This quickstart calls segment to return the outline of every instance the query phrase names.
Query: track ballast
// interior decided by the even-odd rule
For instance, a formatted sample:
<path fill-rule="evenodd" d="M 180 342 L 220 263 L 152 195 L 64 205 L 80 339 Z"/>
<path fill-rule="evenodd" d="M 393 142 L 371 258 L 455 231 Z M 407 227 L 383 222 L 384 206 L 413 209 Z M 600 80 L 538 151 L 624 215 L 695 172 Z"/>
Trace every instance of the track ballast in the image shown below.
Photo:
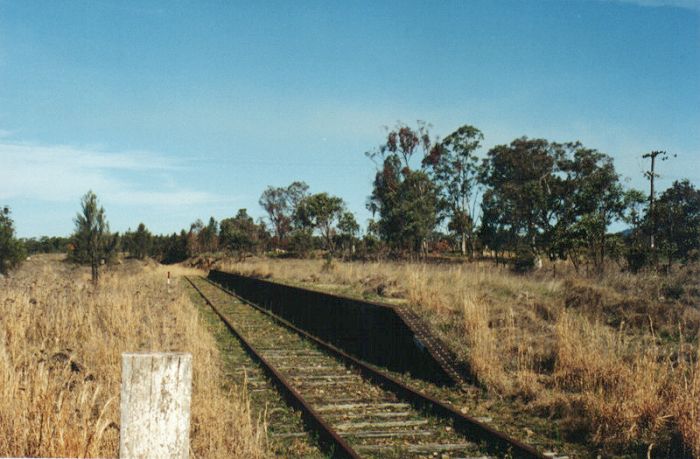
<path fill-rule="evenodd" d="M 369 369 L 354 364 L 351 358 L 309 336 L 280 319 L 242 301 L 218 286 L 203 278 L 187 279 L 248 350 L 266 369 L 270 378 L 286 396 L 290 403 L 303 412 L 308 426 L 317 433 L 320 441 L 335 457 L 421 457 L 480 458 L 506 454 L 515 457 L 543 457 L 531 448 L 494 433 L 498 445 L 484 441 L 484 435 L 469 435 L 475 432 L 481 434 L 479 425 L 465 428 L 465 420 L 441 416 L 441 406 L 431 407 L 429 397 L 416 402 L 411 391 L 399 390 L 388 380 L 384 382 L 381 375 L 368 374 Z"/>

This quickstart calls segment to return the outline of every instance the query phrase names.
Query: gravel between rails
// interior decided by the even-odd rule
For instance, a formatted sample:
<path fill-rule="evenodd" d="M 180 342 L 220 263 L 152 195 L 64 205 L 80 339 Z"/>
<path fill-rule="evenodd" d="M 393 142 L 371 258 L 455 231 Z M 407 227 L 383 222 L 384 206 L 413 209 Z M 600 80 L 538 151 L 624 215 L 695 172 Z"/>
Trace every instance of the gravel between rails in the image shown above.
<path fill-rule="evenodd" d="M 304 425 L 299 412 L 290 407 L 266 376 L 264 371 L 247 353 L 243 347 L 230 333 L 223 323 L 188 282 L 181 282 L 182 287 L 189 293 L 193 302 L 198 308 L 204 320 L 217 341 L 228 381 L 227 385 L 234 384 L 247 389 L 251 403 L 251 409 L 254 415 L 264 420 L 267 427 L 269 448 L 274 457 L 286 457 L 323 458 L 328 456 L 319 448 L 313 432 L 309 432 Z"/>

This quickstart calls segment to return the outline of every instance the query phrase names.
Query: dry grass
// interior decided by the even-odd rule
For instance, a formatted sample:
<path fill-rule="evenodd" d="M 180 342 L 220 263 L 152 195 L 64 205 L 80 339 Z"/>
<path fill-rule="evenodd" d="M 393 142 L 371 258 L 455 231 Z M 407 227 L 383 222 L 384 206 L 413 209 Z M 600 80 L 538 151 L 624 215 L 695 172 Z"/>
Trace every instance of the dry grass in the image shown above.
<path fill-rule="evenodd" d="M 171 291 L 167 291 L 164 269 L 136 262 L 129 262 L 105 274 L 97 290 L 90 285 L 88 270 L 72 267 L 53 258 L 35 257 L 12 278 L 0 280 L 0 456 L 60 456 L 73 457 L 116 456 L 118 448 L 119 397 L 121 352 L 147 350 L 191 352 L 194 356 L 191 446 L 194 457 L 264 457 L 266 443 L 264 426 L 251 418 L 248 401 L 240 388 L 228 394 L 222 388 L 222 373 L 216 344 L 200 321 L 196 311 L 174 281 Z"/>
<path fill-rule="evenodd" d="M 486 262 L 463 265 L 434 265 L 395 263 L 334 263 L 330 269 L 318 260 L 286 260 L 252 259 L 245 262 L 224 264 L 223 269 L 305 285 L 334 292 L 388 301 L 406 301 L 415 308 L 469 365 L 479 382 L 495 397 L 511 401 L 525 411 L 554 420 L 569 438 L 596 446 L 604 455 L 627 451 L 666 451 L 659 454 L 690 454 L 700 458 L 700 370 L 697 334 L 700 313 L 697 308 L 698 295 L 687 278 L 698 280 L 691 270 L 672 276 L 614 274 L 602 279 L 588 279 L 559 268 L 556 281 L 544 273 L 521 277 Z M 690 286 L 680 292 L 677 285 Z"/>

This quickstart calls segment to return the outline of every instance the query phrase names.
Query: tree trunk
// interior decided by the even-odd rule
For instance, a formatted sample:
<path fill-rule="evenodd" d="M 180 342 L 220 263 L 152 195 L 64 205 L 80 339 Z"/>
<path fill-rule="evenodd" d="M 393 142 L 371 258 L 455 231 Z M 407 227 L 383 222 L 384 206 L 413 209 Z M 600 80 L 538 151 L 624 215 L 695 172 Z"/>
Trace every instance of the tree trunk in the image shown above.
<path fill-rule="evenodd" d="M 96 284 L 98 283 L 99 273 L 99 266 L 96 260 L 93 260 L 91 264 L 92 281 L 95 285 Z"/>
<path fill-rule="evenodd" d="M 575 257 L 576 256 L 569 255 L 570 260 L 571 260 L 577 274 L 579 273 L 579 266 Z"/>
<path fill-rule="evenodd" d="M 332 255 L 334 254 L 334 250 L 335 248 L 332 239 L 332 237 L 328 236 L 326 241 L 327 247 L 328 252 Z"/>
<path fill-rule="evenodd" d="M 464 256 L 466 255 L 467 247 L 466 233 L 463 232 L 461 235 L 461 255 Z"/>
<path fill-rule="evenodd" d="M 606 231 L 604 228 L 601 240 L 600 263 L 599 271 L 601 275 L 602 274 L 603 274 L 605 270 L 605 255 L 606 235 Z"/>

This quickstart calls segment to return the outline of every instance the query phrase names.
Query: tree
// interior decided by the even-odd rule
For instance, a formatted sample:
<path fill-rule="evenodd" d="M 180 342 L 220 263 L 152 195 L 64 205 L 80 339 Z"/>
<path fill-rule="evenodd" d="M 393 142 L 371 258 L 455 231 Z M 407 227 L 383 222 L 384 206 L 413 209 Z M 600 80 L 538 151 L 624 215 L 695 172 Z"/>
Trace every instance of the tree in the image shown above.
<path fill-rule="evenodd" d="M 424 172 L 420 171 L 406 173 L 397 191 L 395 208 L 390 213 L 390 220 L 398 230 L 396 234 L 399 241 L 414 252 L 426 251 L 425 243 L 431 234 L 437 222 L 437 197 L 434 184 Z"/>
<path fill-rule="evenodd" d="M 494 147 L 483 162 L 480 180 L 486 187 L 482 204 L 482 238 L 493 248 L 507 248 L 523 254 L 546 254 L 552 261 L 569 258 L 578 270 L 578 257 L 585 253 L 599 271 L 603 271 L 606 254 L 611 244 L 607 230 L 612 222 L 624 219 L 631 203 L 630 195 L 623 189 L 611 157 L 594 149 L 585 148 L 580 142 L 555 143 L 540 139 L 528 139 L 523 137 L 505 145 Z M 528 252 L 522 244 L 531 246 Z"/>
<path fill-rule="evenodd" d="M 572 250 L 578 245 L 585 244 L 590 259 L 598 271 L 602 271 L 608 246 L 607 227 L 615 221 L 624 219 L 626 211 L 631 205 L 636 194 L 627 194 L 622 186 L 611 157 L 596 150 L 583 147 L 579 142 L 561 145 L 562 152 L 558 166 L 564 176 L 561 189 L 561 206 L 557 215 L 558 221 L 554 245 L 559 247 L 560 255 Z"/>
<path fill-rule="evenodd" d="M 133 250 L 132 255 L 138 259 L 143 260 L 149 253 L 151 249 L 152 243 L 152 235 L 147 229 L 144 223 L 140 223 L 137 228 L 136 232 L 132 235 Z"/>
<path fill-rule="evenodd" d="M 295 227 L 289 234 L 288 249 L 297 256 L 300 257 L 305 258 L 316 246 L 312 228 L 306 227 Z"/>
<path fill-rule="evenodd" d="M 187 239 L 186 248 L 187 258 L 202 253 L 204 250 L 202 243 L 202 239 L 200 235 L 204 229 L 204 224 L 201 219 L 197 218 L 190 226 L 189 232 L 187 234 Z"/>
<path fill-rule="evenodd" d="M 423 160 L 423 164 L 429 168 L 431 177 L 437 187 L 441 201 L 441 207 L 449 221 L 448 229 L 461 237 L 461 254 L 466 255 L 468 244 L 470 256 L 473 252 L 473 236 L 474 218 L 473 213 L 470 209 L 470 203 L 476 184 L 478 169 L 477 158 L 474 153 L 480 148 L 483 135 L 480 130 L 470 125 L 464 125 L 448 136 L 440 143 L 434 146 Z"/>
<path fill-rule="evenodd" d="M 269 186 L 262 194 L 259 200 L 259 203 L 267 213 L 274 232 L 274 237 L 277 239 L 278 243 L 283 240 L 290 228 L 291 220 L 288 215 L 288 205 L 286 195 L 286 189 L 281 187 L 275 187 Z"/>
<path fill-rule="evenodd" d="M 631 226 L 629 230 L 622 232 L 624 247 L 623 254 L 627 262 L 627 269 L 634 273 L 642 269 L 647 263 L 651 251 L 646 237 L 644 229 L 643 206 L 647 201 L 647 197 L 639 190 L 632 189 L 625 192 L 626 209 L 623 221 Z"/>
<path fill-rule="evenodd" d="M 67 245 L 70 243 L 70 239 L 65 237 L 54 237 L 43 236 L 38 239 L 34 238 L 23 238 L 21 241 L 25 248 L 28 254 L 43 253 L 65 253 Z"/>
<path fill-rule="evenodd" d="M 482 205 L 482 223 L 488 228 L 481 233 L 493 242 L 497 240 L 500 247 L 514 250 L 522 242 L 528 244 L 536 254 L 543 248 L 547 249 L 551 242 L 557 211 L 561 205 L 561 178 L 555 173 L 557 162 L 561 153 L 557 146 L 543 139 L 530 139 L 523 137 L 513 141 L 508 145 L 500 145 L 491 149 L 482 164 L 479 179 L 486 188 Z"/>
<path fill-rule="evenodd" d="M 688 179 L 674 182 L 671 187 L 664 191 L 656 202 L 655 218 L 659 245 L 667 257 L 669 267 L 674 259 L 686 261 L 697 256 L 700 249 L 700 190 L 696 189 Z"/>
<path fill-rule="evenodd" d="M 416 153 L 421 153 L 424 158 L 433 146 L 427 127 L 424 123 L 420 123 L 416 130 L 400 124 L 393 130 L 388 133 L 386 142 L 377 149 L 366 154 L 377 166 L 372 193 L 368 200 L 367 207 L 374 215 L 378 214 L 379 218 L 377 222 L 379 235 L 385 240 L 394 252 L 408 250 L 417 253 L 425 249 L 425 241 L 432 231 L 437 221 L 437 195 L 435 186 L 425 172 L 411 170 L 411 161 Z"/>
<path fill-rule="evenodd" d="M 14 223 L 10 216 L 10 211 L 9 207 L 4 207 L 0 209 L 0 274 L 5 275 L 11 270 L 18 266 L 25 257 L 25 250 L 23 245 L 15 236 Z"/>
<path fill-rule="evenodd" d="M 228 250 L 236 252 L 243 256 L 246 252 L 252 253 L 256 251 L 261 241 L 261 229 L 248 214 L 246 209 L 239 209 L 235 217 L 231 218 L 223 219 L 220 224 L 220 229 L 219 238 L 221 247 Z"/>
<path fill-rule="evenodd" d="M 516 240 L 513 228 L 508 225 L 505 219 L 501 218 L 502 210 L 499 206 L 494 190 L 487 189 L 482 197 L 481 210 L 481 224 L 478 231 L 478 235 L 480 242 L 494 252 L 496 265 L 499 261 L 499 253 L 502 254 L 509 249 L 516 249 L 512 242 Z"/>
<path fill-rule="evenodd" d="M 99 266 L 117 252 L 118 234 L 110 235 L 109 226 L 106 220 L 104 208 L 98 205 L 97 197 L 92 191 L 88 191 L 81 199 L 81 210 L 74 219 L 75 229 L 73 236 L 74 249 L 71 254 L 71 259 L 80 263 L 90 264 L 93 283 L 97 283 L 99 278 Z"/>
<path fill-rule="evenodd" d="M 355 218 L 354 213 L 347 211 L 340 216 L 337 227 L 339 234 L 339 238 L 343 249 L 353 255 L 355 251 L 355 242 L 360 229 L 360 227 Z"/>
<path fill-rule="evenodd" d="M 384 241 L 381 240 L 379 225 L 377 221 L 373 219 L 368 219 L 366 230 L 360 241 L 358 249 L 361 257 L 365 259 L 370 258 L 378 260 L 384 257 L 387 251 L 387 246 Z"/>
<path fill-rule="evenodd" d="M 189 233 L 182 229 L 180 234 L 174 233 L 168 237 L 163 242 L 163 248 L 162 250 L 163 254 L 161 260 L 164 264 L 169 264 L 181 262 L 188 258 L 188 249 Z"/>
<path fill-rule="evenodd" d="M 143 223 L 140 223 L 136 231 L 128 231 L 122 235 L 120 244 L 123 250 L 129 251 L 130 256 L 141 260 L 150 255 L 153 249 L 155 240 L 151 233 L 147 229 Z"/>
<path fill-rule="evenodd" d="M 219 226 L 218 223 L 214 217 L 210 217 L 210 219 L 206 227 L 201 228 L 198 233 L 198 238 L 200 250 L 204 252 L 215 252 L 218 248 L 218 230 Z"/>
<path fill-rule="evenodd" d="M 335 224 L 339 219 L 345 207 L 343 200 L 338 197 L 330 195 L 324 192 L 311 195 L 304 198 L 298 204 L 295 215 L 295 219 L 304 228 L 308 228 L 312 230 L 319 230 L 323 239 L 326 250 L 333 255 L 335 248 L 334 238 L 335 232 Z"/>
<path fill-rule="evenodd" d="M 295 181 L 287 187 L 275 187 L 269 186 L 262 194 L 259 200 L 259 203 L 267 213 L 270 223 L 272 226 L 277 244 L 280 245 L 286 240 L 287 235 L 292 228 L 294 213 L 300 201 L 307 195 L 308 187 L 307 183 Z"/>

